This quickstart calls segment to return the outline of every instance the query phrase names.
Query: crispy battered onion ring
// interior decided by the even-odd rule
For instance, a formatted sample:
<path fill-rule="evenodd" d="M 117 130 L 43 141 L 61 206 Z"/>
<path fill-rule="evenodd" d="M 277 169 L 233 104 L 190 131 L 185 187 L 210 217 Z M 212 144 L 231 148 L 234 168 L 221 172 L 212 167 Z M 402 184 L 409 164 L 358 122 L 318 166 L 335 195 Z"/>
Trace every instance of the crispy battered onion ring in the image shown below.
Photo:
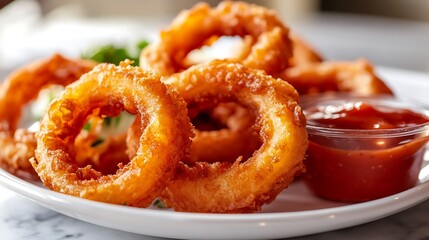
<path fill-rule="evenodd" d="M 215 163 L 211 164 L 202 162 L 188 165 L 182 163 L 175 178 L 167 187 L 163 195 L 164 199 L 168 205 L 179 211 L 202 212 L 249 212 L 258 211 L 264 203 L 270 203 L 293 180 L 295 176 L 303 171 L 303 158 L 308 143 L 305 127 L 305 118 L 297 102 L 298 95 L 294 88 L 286 82 L 279 79 L 275 79 L 261 71 L 252 69 L 239 64 L 222 61 L 214 61 L 210 63 L 192 67 L 182 73 L 174 75 L 165 82 L 176 88 L 183 97 L 190 108 L 196 105 L 212 102 L 235 101 L 258 113 L 257 127 L 259 126 L 263 144 L 246 162 L 240 163 L 240 158 L 234 163 Z"/>
<path fill-rule="evenodd" d="M 365 96 L 365 95 L 382 94 L 393 94 L 386 84 L 378 78 L 372 65 L 366 60 L 362 59 L 354 62 L 327 62 L 308 64 L 298 66 L 287 69 L 277 76 L 285 80 L 295 87 L 300 94 L 309 94 L 332 91 L 350 92 Z"/>
<path fill-rule="evenodd" d="M 231 36 L 239 36 L 244 37 L 245 42 L 251 42 L 252 46 L 246 53 L 240 54 L 240 61 L 244 64 L 250 67 L 265 70 L 268 74 L 279 72 L 286 67 L 292 54 L 292 48 L 288 34 L 289 30 L 283 24 L 279 19 L 274 11 L 255 5 L 242 2 L 227 2 L 220 3 L 216 8 L 211 9 L 208 4 L 201 3 L 189 10 L 181 12 L 172 23 L 169 29 L 162 31 L 160 35 L 160 41 L 150 45 L 143 50 L 140 57 L 140 66 L 144 68 L 151 68 L 159 71 L 162 75 L 167 76 L 181 71 L 187 68 L 184 63 L 185 58 L 189 52 L 207 44 L 211 37 L 224 35 Z"/>
<path fill-rule="evenodd" d="M 40 60 L 23 67 L 14 72 L 6 78 L 0 87 L 0 144 L 1 148 L 0 155 L 0 166 L 4 169 L 16 175 L 26 178 L 35 178 L 37 177 L 29 161 L 30 158 L 34 156 L 34 151 L 36 147 L 36 141 L 34 137 L 34 133 L 30 132 L 25 129 L 17 129 L 23 107 L 29 102 L 37 98 L 39 91 L 48 86 L 55 84 L 65 86 L 76 80 L 83 74 L 91 70 L 96 64 L 95 62 L 77 59 L 68 59 L 58 54 L 56 54 L 49 58 Z"/>
<path fill-rule="evenodd" d="M 155 73 L 130 66 L 130 61 L 125 61 L 118 67 L 111 64 L 101 64 L 88 73 L 82 76 L 80 80 L 68 86 L 61 96 L 51 104 L 49 109 L 42 119 L 40 131 L 36 135 L 37 140 L 36 159 L 30 160 L 45 186 L 59 192 L 98 201 L 142 207 L 149 206 L 154 199 L 164 189 L 165 185 L 173 175 L 179 161 L 186 157 L 189 152 L 191 141 L 192 127 L 188 117 L 185 103 L 178 94 L 170 90 L 160 82 L 160 77 Z M 114 116 L 119 114 L 123 109 L 140 117 L 142 134 L 138 139 L 139 147 L 135 156 L 125 165 L 120 167 L 114 175 L 104 175 L 88 166 L 80 169 L 76 164 L 73 149 L 74 140 L 88 118 L 95 110 L 102 116 Z"/>

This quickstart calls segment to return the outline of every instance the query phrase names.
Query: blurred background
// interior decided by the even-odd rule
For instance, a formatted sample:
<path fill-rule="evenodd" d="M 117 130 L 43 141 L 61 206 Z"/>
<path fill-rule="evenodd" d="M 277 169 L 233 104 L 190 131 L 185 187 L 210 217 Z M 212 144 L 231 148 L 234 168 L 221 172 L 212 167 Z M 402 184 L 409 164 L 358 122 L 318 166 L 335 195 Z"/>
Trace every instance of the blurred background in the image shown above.
<path fill-rule="evenodd" d="M 0 0 L 0 72 L 7 72 L 26 62 L 49 55 L 55 51 L 72 56 L 78 56 L 86 49 L 101 44 L 112 43 L 120 45 L 131 44 L 141 39 L 154 40 L 159 30 L 166 27 L 177 14 L 183 9 L 189 8 L 199 1 L 193 0 L 172 1 L 168 0 L 145 1 L 137 0 L 22 0 L 9 1 Z M 258 0 L 251 2 L 266 6 L 277 10 L 287 25 L 300 34 L 320 52 L 328 60 L 352 60 L 364 57 L 379 65 L 405 69 L 429 72 L 429 51 L 427 47 L 429 40 L 429 0 L 352 0 L 346 1 L 336 0 Z M 206 1 L 214 6 L 221 1 Z"/>

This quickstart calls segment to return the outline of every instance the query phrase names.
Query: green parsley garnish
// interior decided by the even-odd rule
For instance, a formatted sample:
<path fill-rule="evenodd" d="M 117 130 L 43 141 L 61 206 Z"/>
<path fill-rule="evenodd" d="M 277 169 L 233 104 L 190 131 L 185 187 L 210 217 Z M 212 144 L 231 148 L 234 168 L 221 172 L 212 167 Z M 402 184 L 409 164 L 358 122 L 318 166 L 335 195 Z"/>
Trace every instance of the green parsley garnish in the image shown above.
<path fill-rule="evenodd" d="M 112 121 L 112 117 L 108 117 L 110 116 L 106 117 L 103 119 L 103 124 L 106 126 L 110 126 Z"/>
<path fill-rule="evenodd" d="M 118 127 L 121 120 L 121 116 L 120 115 L 114 118 L 114 126 L 117 127 Z"/>
<path fill-rule="evenodd" d="M 148 44 L 148 42 L 144 40 L 138 42 L 135 46 L 134 53 L 130 53 L 125 47 L 120 47 L 112 45 L 106 45 L 95 49 L 91 51 L 85 52 L 82 54 L 82 58 L 86 59 L 90 59 L 98 62 L 105 63 L 112 63 L 118 65 L 122 61 L 126 59 L 130 59 L 130 60 L 134 61 L 132 65 L 137 66 L 139 65 L 139 55 L 142 49 L 144 49 Z"/>
<path fill-rule="evenodd" d="M 91 123 L 89 122 L 85 124 L 83 128 L 84 130 L 89 131 L 90 131 L 91 127 Z"/>
<path fill-rule="evenodd" d="M 121 116 L 119 115 L 115 117 L 111 117 L 109 116 L 104 118 L 103 121 L 103 125 L 107 127 L 109 127 L 113 125 L 114 127 L 118 127 L 121 120 Z"/>
<path fill-rule="evenodd" d="M 145 40 L 142 40 L 138 42 L 137 45 L 137 49 L 139 52 L 149 45 L 149 42 Z"/>

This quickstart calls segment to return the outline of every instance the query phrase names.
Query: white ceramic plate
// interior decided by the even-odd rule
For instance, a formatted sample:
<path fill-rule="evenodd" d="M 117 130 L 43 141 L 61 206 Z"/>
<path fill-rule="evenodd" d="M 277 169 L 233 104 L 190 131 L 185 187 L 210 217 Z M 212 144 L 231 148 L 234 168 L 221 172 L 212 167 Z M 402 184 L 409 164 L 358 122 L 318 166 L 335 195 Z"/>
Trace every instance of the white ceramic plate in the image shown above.
<path fill-rule="evenodd" d="M 378 219 L 408 208 L 429 198 L 429 167 L 422 167 L 418 186 L 398 194 L 368 202 L 356 204 L 348 204 L 326 201 L 313 196 L 301 182 L 295 182 L 286 190 L 280 194 L 274 202 L 264 208 L 261 213 L 249 214 L 202 214 L 174 212 L 166 209 L 142 209 L 108 204 L 86 200 L 57 193 L 41 187 L 39 183 L 28 182 L 11 175 L 0 169 L 0 183 L 8 188 L 53 210 L 78 219 L 102 226 L 145 235 L 173 238 L 200 239 L 245 239 L 280 238 L 305 235 L 348 227 Z M 428 100 L 425 101 L 425 94 L 429 87 L 429 76 L 424 74 L 410 72 L 385 68 L 379 68 L 380 74 L 394 90 L 397 94 L 412 98 L 429 104 Z"/>

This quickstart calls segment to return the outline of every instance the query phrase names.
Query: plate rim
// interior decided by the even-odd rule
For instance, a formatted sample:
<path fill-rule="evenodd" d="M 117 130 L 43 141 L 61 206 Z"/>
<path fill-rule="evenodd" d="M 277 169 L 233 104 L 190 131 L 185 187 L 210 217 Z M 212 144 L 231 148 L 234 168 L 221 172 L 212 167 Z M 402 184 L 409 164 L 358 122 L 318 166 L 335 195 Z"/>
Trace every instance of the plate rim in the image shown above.
<path fill-rule="evenodd" d="M 237 221 L 238 220 L 258 220 L 272 218 L 289 218 L 304 217 L 307 215 L 313 215 L 336 214 L 348 211 L 352 211 L 359 208 L 375 206 L 383 204 L 386 202 L 401 200 L 419 192 L 427 193 L 421 195 L 422 201 L 429 199 L 429 184 L 429 180 L 424 181 L 409 189 L 393 195 L 369 201 L 358 203 L 351 203 L 347 205 L 311 210 L 287 212 L 252 213 L 226 213 L 221 214 L 213 213 L 204 213 L 182 212 L 170 211 L 157 209 L 139 208 L 135 207 L 118 205 L 90 200 L 68 195 L 51 190 L 37 185 L 31 182 L 15 176 L 0 168 L 0 184 L 9 189 L 27 198 L 40 203 L 40 200 L 31 198 L 29 195 L 38 197 L 43 194 L 48 196 L 51 195 L 57 198 L 63 198 L 71 202 L 81 203 L 98 208 L 108 208 L 114 211 L 124 211 L 132 213 L 134 215 L 142 213 L 154 215 L 171 215 L 172 217 L 181 216 L 192 218 L 210 220 L 220 220 L 226 217 L 229 220 Z M 41 194 L 31 194 L 32 191 L 37 191 Z M 23 191 L 31 188 L 36 188 L 29 191 Z M 17 185 L 21 185 L 20 189 Z M 428 191 L 423 191 L 427 189 Z"/>
<path fill-rule="evenodd" d="M 82 221 L 109 228 L 139 234 L 160 237 L 191 239 L 251 239 L 295 237 L 341 229 L 380 219 L 411 207 L 429 199 L 429 179 L 410 189 L 387 197 L 366 202 L 321 209 L 290 212 L 259 213 L 247 214 L 224 214 L 179 212 L 154 209 L 145 209 L 93 201 L 63 194 L 39 186 L 11 174 L 0 168 L 0 184 L 13 191 L 45 207 L 54 211 Z M 200 229 L 191 233 L 184 231 L 174 232 L 165 230 L 160 231 L 142 227 L 141 230 L 125 225 L 121 225 L 114 221 L 96 220 L 71 213 L 70 209 L 58 208 L 59 203 L 64 205 L 62 207 L 72 204 L 77 206 L 81 209 L 90 209 L 94 211 L 103 211 L 112 214 L 125 215 L 132 219 L 148 218 L 155 222 L 159 222 L 175 224 L 182 224 L 181 229 L 193 228 L 197 225 Z M 291 231 L 280 229 L 275 225 L 282 224 L 286 230 L 291 228 L 288 223 L 292 225 L 302 222 L 313 221 L 320 221 L 321 219 L 334 220 L 331 224 L 327 222 L 314 228 Z M 216 224 L 222 224 L 226 233 L 222 232 L 207 236 L 208 230 L 202 230 L 203 227 L 216 229 Z M 245 233 L 236 231 L 244 228 L 248 230 L 251 226 L 252 230 Z M 348 221 L 339 222 L 330 216 L 340 219 L 346 218 Z M 56 201 L 55 204 L 49 205 L 50 201 Z M 238 222 L 241 227 L 234 228 Z M 367 212 L 362 217 L 361 212 Z M 268 223 L 262 226 L 261 223 Z M 97 214 L 88 214 L 92 216 Z"/>

